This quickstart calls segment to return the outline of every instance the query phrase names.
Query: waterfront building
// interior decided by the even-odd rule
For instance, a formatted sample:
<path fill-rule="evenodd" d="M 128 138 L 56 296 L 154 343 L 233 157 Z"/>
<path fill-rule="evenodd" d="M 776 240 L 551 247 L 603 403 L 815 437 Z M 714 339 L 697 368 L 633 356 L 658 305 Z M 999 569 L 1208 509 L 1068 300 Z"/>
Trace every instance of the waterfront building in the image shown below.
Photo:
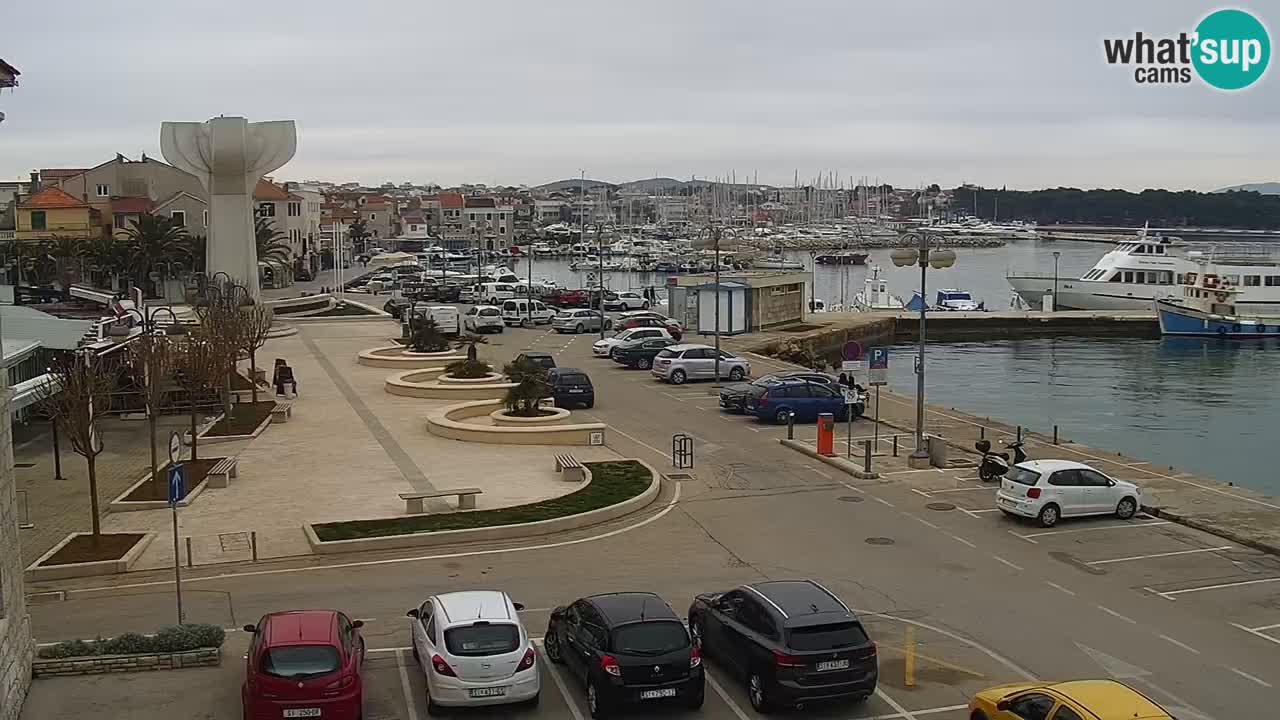
<path fill-rule="evenodd" d="M 41 170 L 39 178 L 40 187 L 57 187 L 98 211 L 103 235 L 111 236 L 115 230 L 129 227 L 129 220 L 144 212 L 155 212 L 162 203 L 166 208 L 161 214 L 176 218 L 193 234 L 208 235 L 207 192 L 195 176 L 171 165 L 143 154 L 140 160 L 132 160 L 118 153 L 115 158 L 89 169 L 73 171 Z"/>

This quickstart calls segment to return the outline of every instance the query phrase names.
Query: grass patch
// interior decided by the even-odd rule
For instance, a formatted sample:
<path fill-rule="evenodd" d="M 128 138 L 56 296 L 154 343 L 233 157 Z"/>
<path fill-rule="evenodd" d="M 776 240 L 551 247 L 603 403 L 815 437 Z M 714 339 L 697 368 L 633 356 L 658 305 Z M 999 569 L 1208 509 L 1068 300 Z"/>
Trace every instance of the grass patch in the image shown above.
<path fill-rule="evenodd" d="M 277 315 L 286 316 L 327 307 L 329 303 L 329 298 L 322 297 L 313 302 L 302 304 L 295 304 L 283 307 L 275 307 L 273 312 Z"/>
<path fill-rule="evenodd" d="M 113 533 L 96 536 L 88 535 L 78 535 L 57 551 L 54 555 L 42 562 L 39 566 L 44 567 L 96 561 L 118 560 L 128 553 L 145 535 L 135 533 Z"/>
<path fill-rule="evenodd" d="M 573 515 L 613 505 L 641 494 L 648 488 L 652 480 L 651 472 L 643 465 L 634 461 L 585 463 L 593 478 L 584 488 L 564 496 L 534 503 L 506 508 L 405 517 L 315 524 L 313 528 L 321 541 L 334 541 L 529 523 Z"/>
<path fill-rule="evenodd" d="M 236 403 L 233 407 L 234 413 L 233 417 L 224 417 L 220 419 L 204 433 L 201 437 L 214 437 L 251 434 L 265 421 L 270 418 L 271 413 L 275 405 L 275 401 L 260 401 L 256 403 Z"/>
<path fill-rule="evenodd" d="M 157 481 L 144 483 L 132 491 L 124 500 L 133 502 L 148 501 L 168 501 L 168 476 L 170 463 L 166 463 L 164 467 L 159 471 Z M 185 477 L 184 498 L 204 479 L 208 473 L 223 457 L 201 458 L 195 460 L 186 460 L 181 463 L 184 467 Z"/>
<path fill-rule="evenodd" d="M 340 305 L 336 304 L 332 307 L 321 312 L 312 314 L 307 316 L 316 318 L 327 317 L 369 316 L 375 316 L 379 314 L 357 305 L 348 303 Z"/>

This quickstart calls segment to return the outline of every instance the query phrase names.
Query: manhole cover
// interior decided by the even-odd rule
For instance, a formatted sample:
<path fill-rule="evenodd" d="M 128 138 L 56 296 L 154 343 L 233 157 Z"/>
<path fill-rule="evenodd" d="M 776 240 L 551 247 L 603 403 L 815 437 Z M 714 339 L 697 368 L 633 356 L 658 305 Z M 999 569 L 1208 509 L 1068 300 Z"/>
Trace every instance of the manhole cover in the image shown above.
<path fill-rule="evenodd" d="M 879 545 L 891 545 L 896 542 L 891 538 L 883 537 L 870 537 L 865 540 L 866 544 Z"/>
<path fill-rule="evenodd" d="M 694 476 L 688 473 L 670 473 L 664 476 L 673 481 L 680 482 L 693 480 Z"/>
<path fill-rule="evenodd" d="M 946 511 L 953 510 L 957 507 L 953 504 L 944 502 L 934 502 L 926 504 L 926 507 L 931 510 L 940 511 Z"/>
<path fill-rule="evenodd" d="M 856 503 L 861 502 L 865 499 L 860 496 L 841 496 L 836 499 L 842 502 Z"/>

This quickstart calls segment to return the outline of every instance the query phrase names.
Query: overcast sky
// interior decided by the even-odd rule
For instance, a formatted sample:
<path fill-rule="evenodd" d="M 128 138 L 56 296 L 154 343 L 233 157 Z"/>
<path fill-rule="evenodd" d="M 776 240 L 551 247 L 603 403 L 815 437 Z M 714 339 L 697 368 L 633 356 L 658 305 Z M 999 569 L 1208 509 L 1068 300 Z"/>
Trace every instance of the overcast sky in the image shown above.
<path fill-rule="evenodd" d="M 299 152 L 276 177 L 341 181 L 536 184 L 580 174 L 611 182 L 659 175 L 683 178 L 757 174 L 762 183 L 785 184 L 829 171 L 901 185 L 977 183 L 1015 188 L 1054 186 L 1211 189 L 1230 184 L 1280 179 L 1280 79 L 1274 69 L 1249 91 L 1227 95 L 1200 85 L 1139 86 L 1130 69 L 1105 65 L 1102 38 L 1187 32 L 1216 4 L 1178 1 L 968 2 L 803 1 L 479 2 L 311 0 L 303 3 L 67 0 L 54 16 L 43 2 L 10 2 L 0 22 L 0 56 L 22 72 L 20 89 L 0 95 L 0 178 L 18 178 L 39 167 L 92 166 L 120 154 L 159 156 L 159 122 L 238 114 L 253 120 L 296 119 Z"/>

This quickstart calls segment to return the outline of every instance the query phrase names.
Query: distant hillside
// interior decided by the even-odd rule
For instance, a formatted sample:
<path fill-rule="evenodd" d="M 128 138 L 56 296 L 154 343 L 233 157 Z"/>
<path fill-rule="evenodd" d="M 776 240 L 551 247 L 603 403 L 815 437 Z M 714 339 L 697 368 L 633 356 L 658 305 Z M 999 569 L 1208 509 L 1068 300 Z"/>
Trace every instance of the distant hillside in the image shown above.
<path fill-rule="evenodd" d="M 533 189 L 548 191 L 562 191 L 584 187 L 588 189 L 600 187 L 616 188 L 617 185 L 603 181 L 588 179 L 579 179 L 575 178 L 556 181 L 537 186 Z"/>
<path fill-rule="evenodd" d="M 661 192 L 672 192 L 683 188 L 689 183 L 669 177 L 661 177 L 630 181 L 617 186 L 620 192 L 644 192 L 648 193 Z"/>
<path fill-rule="evenodd" d="M 1263 182 L 1259 183 L 1250 183 L 1223 188 L 1215 191 L 1219 193 L 1233 191 L 1252 191 L 1267 195 L 1280 195 L 1280 182 Z"/>

